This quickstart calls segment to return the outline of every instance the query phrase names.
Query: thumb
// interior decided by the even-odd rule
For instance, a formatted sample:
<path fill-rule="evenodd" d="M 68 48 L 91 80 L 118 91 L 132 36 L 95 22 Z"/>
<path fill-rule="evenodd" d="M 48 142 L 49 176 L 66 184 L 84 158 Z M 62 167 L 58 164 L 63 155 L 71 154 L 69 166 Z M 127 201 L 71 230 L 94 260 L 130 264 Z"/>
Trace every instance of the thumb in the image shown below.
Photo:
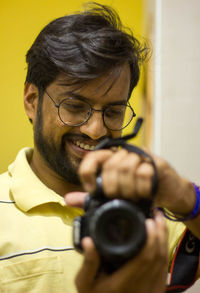
<path fill-rule="evenodd" d="M 91 238 L 87 237 L 84 237 L 82 241 L 82 245 L 84 253 L 84 260 L 81 268 L 78 273 L 75 281 L 78 291 L 79 292 L 86 293 L 91 292 L 94 281 L 99 267 L 100 261 L 98 254 L 96 250 L 93 242 Z"/>
<path fill-rule="evenodd" d="M 75 207 L 79 208 L 83 208 L 83 207 L 85 200 L 85 199 L 88 194 L 87 192 L 71 192 L 64 195 L 64 199 L 67 206 Z"/>

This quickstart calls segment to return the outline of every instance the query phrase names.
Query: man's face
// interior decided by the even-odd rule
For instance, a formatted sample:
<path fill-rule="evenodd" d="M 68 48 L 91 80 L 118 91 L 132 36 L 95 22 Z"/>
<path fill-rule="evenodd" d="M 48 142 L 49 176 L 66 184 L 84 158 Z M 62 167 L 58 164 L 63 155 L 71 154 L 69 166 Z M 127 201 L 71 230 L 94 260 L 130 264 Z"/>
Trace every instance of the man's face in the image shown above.
<path fill-rule="evenodd" d="M 104 125 L 101 112 L 94 111 L 89 120 L 83 125 L 74 127 L 68 126 L 61 121 L 58 115 L 58 110 L 54 105 L 53 101 L 44 92 L 42 103 L 39 101 L 37 112 L 37 116 L 34 128 L 34 134 L 35 146 L 42 157 L 51 169 L 68 182 L 73 184 L 80 185 L 79 178 L 77 174 L 79 165 L 84 156 L 89 152 L 102 140 L 107 137 L 115 138 L 121 136 L 121 131 L 114 131 L 110 130 Z M 114 75 L 112 79 L 107 79 L 107 75 L 88 82 L 82 87 L 76 90 L 74 86 L 67 85 L 67 78 L 63 75 L 59 75 L 58 77 L 46 90 L 56 103 L 58 104 L 65 98 L 70 96 L 70 92 L 73 92 L 73 95 L 77 95 L 90 104 L 94 108 L 100 110 L 109 105 L 115 103 L 123 103 L 127 100 L 130 86 L 130 70 L 128 65 L 124 65 L 119 76 L 116 81 Z"/>

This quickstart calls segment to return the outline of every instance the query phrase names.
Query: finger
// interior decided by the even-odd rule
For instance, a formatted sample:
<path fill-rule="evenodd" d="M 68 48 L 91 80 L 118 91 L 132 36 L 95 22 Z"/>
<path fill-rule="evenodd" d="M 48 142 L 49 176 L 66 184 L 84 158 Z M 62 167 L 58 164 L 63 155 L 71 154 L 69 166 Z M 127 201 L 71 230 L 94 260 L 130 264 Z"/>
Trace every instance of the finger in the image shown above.
<path fill-rule="evenodd" d="M 140 280 L 137 280 L 138 285 L 139 283 L 139 289 L 138 287 L 137 293 L 147 293 L 151 292 L 156 293 L 162 293 L 166 292 L 167 276 L 167 268 L 166 264 L 164 265 L 160 262 L 154 262 L 156 263 L 152 263 L 151 268 L 149 266 L 149 270 L 145 272 L 145 282 L 141 282 L 142 277 Z"/>
<path fill-rule="evenodd" d="M 158 236 L 158 244 L 159 250 L 158 250 L 161 260 L 162 260 L 164 261 L 162 262 L 167 264 L 168 258 L 168 231 L 165 218 L 164 218 L 163 214 L 159 211 L 155 211 L 155 217 L 154 219 L 156 224 L 156 228 Z"/>
<path fill-rule="evenodd" d="M 147 280 L 147 281 L 149 283 L 149 287 L 153 290 L 151 291 L 155 293 L 160 293 L 165 292 L 167 280 L 167 270 L 168 248 L 168 234 L 165 222 L 163 217 L 161 213 L 156 213 L 155 218 L 156 235 L 157 239 L 156 243 L 157 243 L 156 253 L 154 258 L 154 265 L 153 265 Z"/>
<path fill-rule="evenodd" d="M 150 289 L 151 287 L 152 292 L 157 293 L 162 293 L 166 292 L 167 280 L 168 273 L 167 270 L 167 264 L 162 264 L 162 262 L 160 262 L 157 266 L 157 264 L 152 266 L 151 277 L 151 278 L 149 277 L 148 285 Z"/>
<path fill-rule="evenodd" d="M 121 192 L 121 185 L 119 181 L 119 177 L 123 163 L 128 153 L 126 150 L 123 149 L 113 154 L 113 156 L 108 159 L 103 166 L 102 171 L 102 183 L 104 192 L 107 196 L 112 197 L 116 196 L 119 197 L 122 195 Z"/>
<path fill-rule="evenodd" d="M 142 274 L 138 274 L 136 277 L 136 282 L 138 285 L 137 289 L 138 293 L 149 293 L 149 289 L 151 289 L 151 292 L 157 293 L 161 293 L 165 291 L 167 274 L 167 232 L 165 223 L 162 216 L 157 213 L 155 219 L 150 219 L 146 220 L 147 236 L 147 242 L 142 252 L 138 257 L 143 265 L 143 269 Z M 145 282 L 141 282 L 144 276 L 145 274 Z M 133 283 L 133 289 L 135 288 Z"/>
<path fill-rule="evenodd" d="M 84 189 L 89 192 L 93 192 L 95 190 L 96 184 L 96 175 L 98 170 L 106 160 L 112 156 L 113 152 L 110 150 L 98 150 L 100 151 L 96 151 L 92 152 L 85 156 L 83 160 L 80 165 L 79 171 L 79 175 L 83 185 Z"/>
<path fill-rule="evenodd" d="M 127 155 L 120 164 L 119 168 L 118 183 L 120 191 L 120 194 L 125 198 L 133 198 L 136 193 L 136 171 L 140 164 L 141 160 L 140 156 L 137 155 L 133 153 L 128 153 Z"/>
<path fill-rule="evenodd" d="M 89 194 L 86 192 L 71 192 L 64 195 L 64 198 L 66 205 L 72 207 L 83 208 L 83 207 L 86 197 Z"/>
<path fill-rule="evenodd" d="M 85 293 L 92 292 L 90 291 L 93 285 L 99 266 L 100 261 L 99 258 L 98 254 L 96 250 L 93 242 L 91 238 L 87 237 L 84 237 L 82 241 L 82 245 L 84 252 L 84 260 L 81 268 L 76 277 L 75 281 L 78 291 L 78 292 Z"/>
<path fill-rule="evenodd" d="M 150 278 L 151 276 L 152 267 L 155 265 L 155 257 L 157 249 L 157 239 L 156 232 L 157 234 L 156 228 L 155 221 L 151 219 L 146 220 L 147 235 L 147 239 L 146 243 L 142 249 L 133 259 L 128 262 L 121 268 L 113 274 L 113 282 L 115 281 L 119 289 L 120 288 L 126 288 L 127 292 L 136 292 L 135 289 L 137 288 L 138 293 L 140 292 L 141 286 L 144 293 L 144 288 L 141 282 L 147 274 Z M 148 276 L 146 277 L 148 281 L 149 282 Z M 127 289 L 127 284 L 129 285 Z M 138 267 L 140 268 L 138 271 Z"/>
<path fill-rule="evenodd" d="M 147 239 L 146 260 L 150 262 L 152 261 L 154 262 L 159 261 L 157 262 L 162 262 L 162 264 L 166 264 L 167 260 L 168 246 L 168 236 L 166 224 L 163 216 L 161 212 L 156 212 L 155 214 L 155 218 L 153 219 L 147 219 L 146 221 Z"/>
<path fill-rule="evenodd" d="M 147 198 L 151 196 L 152 186 L 152 179 L 154 175 L 154 171 L 153 167 L 150 163 L 144 162 L 142 162 L 138 167 L 136 171 L 135 180 L 135 190 L 137 195 L 144 198 Z"/>
<path fill-rule="evenodd" d="M 128 293 L 129 292 L 130 287 L 133 292 L 137 292 L 132 288 L 135 288 L 139 289 L 141 279 L 143 279 L 145 274 L 149 269 L 149 262 L 150 264 L 152 258 L 151 254 L 151 250 L 153 246 L 154 242 L 154 236 L 150 235 L 147 239 L 146 243 L 142 249 L 134 258 L 129 261 L 118 270 L 112 275 L 113 281 L 114 282 L 116 282 L 117 287 L 122 288 L 126 288 Z M 154 226 L 153 220 L 148 224 L 149 228 L 148 229 L 150 233 L 151 234 L 150 230 L 152 230 L 154 235 L 155 224 Z M 127 287 L 127 283 L 128 285 L 129 283 L 128 288 Z"/>

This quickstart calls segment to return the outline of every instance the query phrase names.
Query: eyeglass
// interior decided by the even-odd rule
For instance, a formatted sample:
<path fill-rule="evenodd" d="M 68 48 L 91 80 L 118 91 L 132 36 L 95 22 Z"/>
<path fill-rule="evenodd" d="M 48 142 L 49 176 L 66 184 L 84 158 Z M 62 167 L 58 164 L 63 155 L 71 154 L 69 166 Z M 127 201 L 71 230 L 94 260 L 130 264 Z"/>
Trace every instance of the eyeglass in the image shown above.
<path fill-rule="evenodd" d="M 92 108 L 90 104 L 77 98 L 68 97 L 68 98 L 63 99 L 58 105 L 54 100 L 46 91 L 47 96 L 51 99 L 55 106 L 58 110 L 58 114 L 61 121 L 65 124 L 69 126 L 81 126 L 89 120 L 92 115 L 94 111 L 102 112 L 102 117 L 104 125 L 109 129 L 114 131 L 118 131 L 123 129 L 129 125 L 129 124 L 136 115 L 134 111 L 130 105 L 125 105 L 119 104 L 106 106 L 103 110 L 99 110 Z M 125 117 L 125 112 L 126 114 L 126 120 Z"/>

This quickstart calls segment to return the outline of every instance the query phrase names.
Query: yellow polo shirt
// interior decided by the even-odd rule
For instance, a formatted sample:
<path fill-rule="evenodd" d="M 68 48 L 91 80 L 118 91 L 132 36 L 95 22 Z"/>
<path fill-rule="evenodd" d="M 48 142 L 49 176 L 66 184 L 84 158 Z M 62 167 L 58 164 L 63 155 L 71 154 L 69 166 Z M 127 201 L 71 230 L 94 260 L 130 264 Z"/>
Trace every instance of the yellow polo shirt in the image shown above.
<path fill-rule="evenodd" d="M 81 263 L 81 255 L 74 251 L 72 240 L 72 224 L 73 218 L 82 212 L 78 209 L 66 207 L 63 198 L 45 186 L 34 173 L 30 167 L 28 162 L 32 155 L 32 150 L 27 148 L 20 151 L 16 158 L 15 162 L 9 166 L 7 173 L 0 175 L 0 292 L 15 293 L 31 292 L 36 293 L 75 293 L 74 277 Z"/>
<path fill-rule="evenodd" d="M 73 293 L 77 292 L 74 284 L 74 279 L 82 260 L 82 256 L 74 250 L 72 242 L 72 222 L 74 217 L 81 214 L 81 210 L 65 206 L 63 198 L 47 187 L 42 183 L 29 166 L 29 162 L 32 155 L 32 148 L 21 149 L 13 164 L 9 166 L 8 171 L 0 176 L 0 293 L 21 293 L 25 292 L 34 293 Z M 185 227 L 182 223 L 173 223 L 168 221 L 169 235 L 169 264 L 171 260 L 176 246 Z"/>

